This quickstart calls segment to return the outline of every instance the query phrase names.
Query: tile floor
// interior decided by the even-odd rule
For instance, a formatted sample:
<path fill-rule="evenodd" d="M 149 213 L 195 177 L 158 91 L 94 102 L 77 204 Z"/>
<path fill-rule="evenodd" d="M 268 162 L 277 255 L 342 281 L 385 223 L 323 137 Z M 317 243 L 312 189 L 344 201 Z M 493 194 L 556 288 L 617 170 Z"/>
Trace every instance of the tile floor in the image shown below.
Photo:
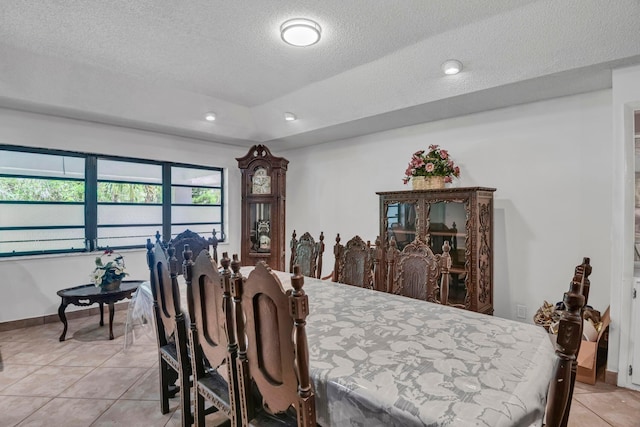
<path fill-rule="evenodd" d="M 98 327 L 98 316 L 70 319 L 66 342 L 57 341 L 62 329 L 61 323 L 53 323 L 35 327 L 0 332 L 0 349 L 4 363 L 4 371 L 0 372 L 0 427 L 17 426 L 77 427 L 86 426 L 125 426 L 129 427 L 180 426 L 179 399 L 172 399 L 169 414 L 160 414 L 157 372 L 157 358 L 155 338 L 144 333 L 139 333 L 134 346 L 124 351 L 124 325 L 127 311 L 117 311 L 114 323 L 115 340 L 109 341 L 107 327 Z M 622 389 L 602 383 L 591 386 L 577 382 L 569 425 L 576 427 L 625 427 L 640 426 L 640 392 Z M 221 420 L 221 416 L 207 417 L 207 425 L 217 425 Z"/>

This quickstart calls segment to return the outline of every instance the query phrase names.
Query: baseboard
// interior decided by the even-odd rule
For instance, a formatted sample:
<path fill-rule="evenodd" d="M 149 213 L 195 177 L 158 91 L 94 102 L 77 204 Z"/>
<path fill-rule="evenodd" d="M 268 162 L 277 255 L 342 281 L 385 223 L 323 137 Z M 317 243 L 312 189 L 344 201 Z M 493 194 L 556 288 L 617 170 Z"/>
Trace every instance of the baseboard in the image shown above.
<path fill-rule="evenodd" d="M 617 372 L 606 370 L 605 373 L 605 377 L 604 379 L 606 384 L 615 385 L 617 386 L 618 372 Z"/>
<path fill-rule="evenodd" d="M 61 322 L 59 316 L 55 314 L 4 322 L 0 322 L 0 332 L 47 324 L 52 323 Z M 67 312 L 64 313 L 68 321 L 69 320 L 96 315 L 100 314 L 99 305 L 95 307 L 90 307 Z M 124 301 L 115 304 L 115 311 L 128 310 L 129 301 Z M 104 311 L 105 320 L 108 321 L 108 306 L 105 306 Z"/>

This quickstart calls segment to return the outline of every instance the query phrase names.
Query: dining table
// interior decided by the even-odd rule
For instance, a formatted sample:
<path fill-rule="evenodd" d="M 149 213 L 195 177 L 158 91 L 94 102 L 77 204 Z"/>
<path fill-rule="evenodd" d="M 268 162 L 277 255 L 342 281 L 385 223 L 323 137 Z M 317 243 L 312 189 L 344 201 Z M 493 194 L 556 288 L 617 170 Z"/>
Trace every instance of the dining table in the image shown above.
<path fill-rule="evenodd" d="M 310 311 L 306 324 L 310 370 L 315 393 L 318 424 L 326 427 L 361 426 L 448 426 L 453 427 L 476 426 L 542 426 L 555 355 L 552 343 L 544 329 L 534 325 L 401 296 L 305 276 L 303 289 L 308 294 Z M 291 274 L 273 270 L 286 290 L 291 288 Z M 152 307 L 151 294 L 142 284 L 136 298 L 147 299 L 143 306 Z M 240 273 L 247 277 L 254 267 L 241 267 Z M 181 280 L 181 299 L 185 300 L 186 292 Z"/>

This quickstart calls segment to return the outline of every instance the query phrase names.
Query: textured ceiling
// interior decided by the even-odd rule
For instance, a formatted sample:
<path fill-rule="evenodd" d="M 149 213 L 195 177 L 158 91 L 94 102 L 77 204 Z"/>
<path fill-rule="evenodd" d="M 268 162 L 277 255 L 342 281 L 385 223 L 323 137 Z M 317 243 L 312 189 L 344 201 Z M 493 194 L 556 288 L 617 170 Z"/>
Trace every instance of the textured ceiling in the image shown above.
<path fill-rule="evenodd" d="M 241 145 L 264 141 L 274 148 L 284 149 L 534 100 L 609 87 L 611 68 L 640 62 L 640 0 L 559 0 L 449 0 L 445 1 L 401 0 L 392 2 L 379 0 L 237 0 L 135 0 L 77 0 L 51 1 L 1 0 L 0 5 L 0 105 Z M 282 43 L 278 31 L 280 23 L 295 16 L 314 19 L 323 27 L 322 40 L 312 47 L 296 48 Z M 453 56 L 466 64 L 462 74 L 444 78 L 439 64 Z M 219 120 L 212 124 L 202 120 L 205 111 L 216 111 Z M 290 124 L 283 121 L 283 112 L 292 110 L 300 119 Z"/>

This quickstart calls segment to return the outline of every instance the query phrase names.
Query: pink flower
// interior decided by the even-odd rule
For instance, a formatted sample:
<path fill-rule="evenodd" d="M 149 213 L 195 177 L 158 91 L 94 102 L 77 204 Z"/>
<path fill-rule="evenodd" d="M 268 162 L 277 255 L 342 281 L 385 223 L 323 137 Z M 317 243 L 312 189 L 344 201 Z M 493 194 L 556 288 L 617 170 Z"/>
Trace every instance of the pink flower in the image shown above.
<path fill-rule="evenodd" d="M 447 159 L 448 157 L 448 151 L 443 149 L 443 150 L 440 151 L 440 155 L 442 159 Z"/>
<path fill-rule="evenodd" d="M 420 150 L 416 152 L 413 155 L 414 157 L 423 155 L 425 151 L 424 150 Z"/>
<path fill-rule="evenodd" d="M 404 175 L 411 176 L 414 170 L 410 165 L 406 170 Z"/>
<path fill-rule="evenodd" d="M 404 179 L 403 177 L 403 183 L 406 185 L 409 181 L 410 178 L 409 177 L 405 177 Z"/>
<path fill-rule="evenodd" d="M 457 178 L 459 176 L 460 172 L 460 170 L 458 166 L 457 165 L 454 169 L 454 174 Z"/>
<path fill-rule="evenodd" d="M 433 172 L 435 168 L 435 165 L 432 163 L 430 162 L 426 164 L 425 169 L 427 173 Z"/>
<path fill-rule="evenodd" d="M 446 183 L 450 183 L 452 182 L 452 178 L 449 176 L 445 176 L 444 181 Z"/>

